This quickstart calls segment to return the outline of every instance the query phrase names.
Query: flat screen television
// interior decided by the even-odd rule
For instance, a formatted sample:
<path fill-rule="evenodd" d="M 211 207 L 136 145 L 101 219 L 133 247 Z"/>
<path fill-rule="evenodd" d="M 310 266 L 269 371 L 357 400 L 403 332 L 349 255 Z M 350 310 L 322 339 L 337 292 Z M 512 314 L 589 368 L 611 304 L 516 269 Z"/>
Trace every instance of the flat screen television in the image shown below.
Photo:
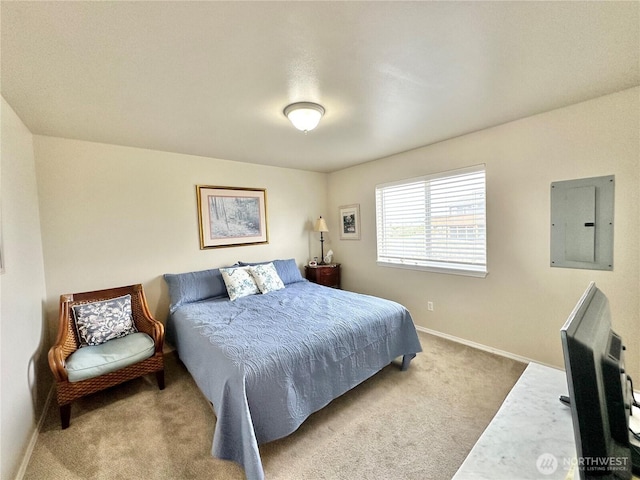
<path fill-rule="evenodd" d="M 624 367 L 624 348 L 621 337 L 612 330 L 610 309 L 607 297 L 591 282 L 573 310 L 561 330 L 561 337 L 577 454 L 576 468 L 581 480 L 602 479 L 630 479 L 637 468 L 633 463 L 635 458 L 629 437 L 629 418 L 633 396 Z"/>

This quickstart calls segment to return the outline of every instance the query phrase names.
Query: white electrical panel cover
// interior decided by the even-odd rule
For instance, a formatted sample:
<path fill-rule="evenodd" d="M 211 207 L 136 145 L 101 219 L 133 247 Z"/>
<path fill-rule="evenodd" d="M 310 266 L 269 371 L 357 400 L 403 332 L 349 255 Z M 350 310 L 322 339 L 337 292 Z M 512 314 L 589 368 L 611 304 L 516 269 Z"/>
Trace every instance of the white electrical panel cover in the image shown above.
<path fill-rule="evenodd" d="M 557 267 L 602 270 L 613 270 L 613 245 L 615 177 L 611 175 L 607 176 L 554 182 L 551 185 L 551 267 Z"/>

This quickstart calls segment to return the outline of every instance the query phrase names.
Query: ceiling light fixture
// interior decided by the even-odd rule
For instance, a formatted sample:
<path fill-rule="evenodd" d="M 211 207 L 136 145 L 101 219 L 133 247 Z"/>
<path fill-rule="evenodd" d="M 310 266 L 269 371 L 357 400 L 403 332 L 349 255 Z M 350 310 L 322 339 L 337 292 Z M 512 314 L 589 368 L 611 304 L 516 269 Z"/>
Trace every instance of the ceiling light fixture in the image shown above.
<path fill-rule="evenodd" d="M 299 102 L 288 105 L 284 110 L 285 115 L 297 129 L 306 133 L 316 128 L 325 111 L 321 105 L 309 102 Z"/>

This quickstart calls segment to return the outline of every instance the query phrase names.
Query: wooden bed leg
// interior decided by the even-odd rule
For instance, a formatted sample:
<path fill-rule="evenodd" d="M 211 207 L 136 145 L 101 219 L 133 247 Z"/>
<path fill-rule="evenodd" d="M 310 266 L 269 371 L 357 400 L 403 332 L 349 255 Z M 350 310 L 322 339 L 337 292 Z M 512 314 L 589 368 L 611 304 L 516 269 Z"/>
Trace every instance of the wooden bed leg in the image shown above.
<path fill-rule="evenodd" d="M 416 357 L 416 356 L 415 352 L 414 354 L 408 354 L 403 356 L 401 371 L 406 371 L 409 367 L 409 365 L 412 359 Z"/>

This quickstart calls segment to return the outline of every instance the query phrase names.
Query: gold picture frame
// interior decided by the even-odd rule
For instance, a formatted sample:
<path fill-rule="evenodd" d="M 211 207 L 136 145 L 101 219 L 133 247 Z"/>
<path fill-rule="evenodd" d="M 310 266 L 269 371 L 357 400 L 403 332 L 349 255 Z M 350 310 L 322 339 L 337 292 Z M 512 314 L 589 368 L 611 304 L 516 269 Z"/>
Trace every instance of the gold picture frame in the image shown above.
<path fill-rule="evenodd" d="M 216 186 L 196 185 L 201 250 L 202 249 L 261 244 L 268 243 L 267 211 L 266 206 L 266 189 Z"/>

